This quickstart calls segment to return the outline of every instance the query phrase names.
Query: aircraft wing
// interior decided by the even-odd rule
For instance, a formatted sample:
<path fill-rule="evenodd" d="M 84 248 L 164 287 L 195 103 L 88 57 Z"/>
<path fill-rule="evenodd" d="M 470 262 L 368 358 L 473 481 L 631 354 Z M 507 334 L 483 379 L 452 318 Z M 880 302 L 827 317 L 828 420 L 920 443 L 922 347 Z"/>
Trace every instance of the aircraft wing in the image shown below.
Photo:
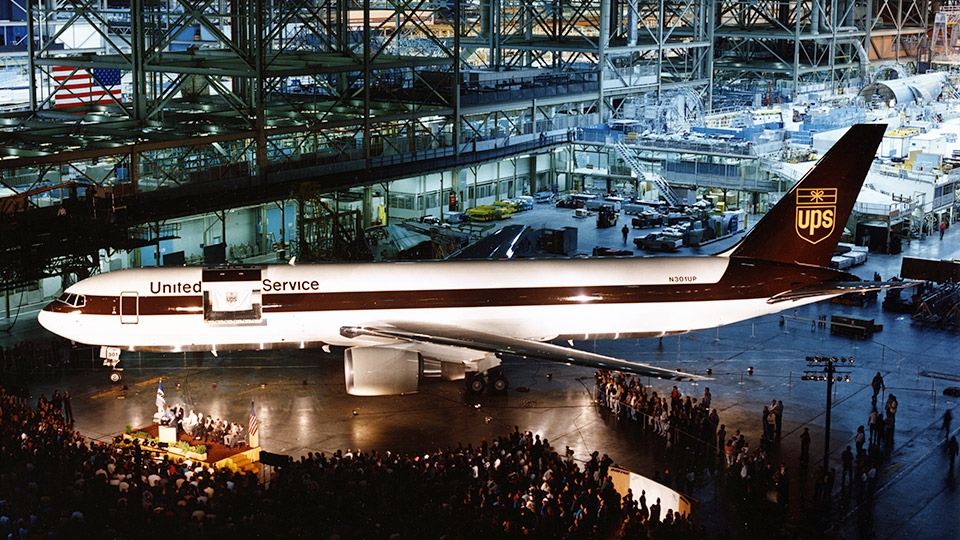
<path fill-rule="evenodd" d="M 835 295 L 859 292 L 879 291 L 885 289 L 905 288 L 918 285 L 919 281 L 842 281 L 838 282 L 824 282 L 780 293 L 770 298 L 767 302 L 772 304 L 792 300 L 797 300 L 816 296 Z"/>
<path fill-rule="evenodd" d="M 477 350 L 505 355 L 509 355 L 632 373 L 647 376 L 684 381 L 707 380 L 711 378 L 628 361 L 548 343 L 522 339 L 455 326 L 430 323 L 399 322 L 360 326 L 346 326 L 341 328 L 341 334 L 346 337 L 369 336 L 394 339 L 407 342 L 424 343 Z"/>

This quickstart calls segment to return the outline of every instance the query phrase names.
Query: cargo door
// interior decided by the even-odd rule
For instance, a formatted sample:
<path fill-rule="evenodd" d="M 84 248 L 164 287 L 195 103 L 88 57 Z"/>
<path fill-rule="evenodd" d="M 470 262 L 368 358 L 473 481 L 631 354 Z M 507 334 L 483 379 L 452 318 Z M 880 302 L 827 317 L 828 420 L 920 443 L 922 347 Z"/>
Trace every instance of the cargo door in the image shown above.
<path fill-rule="evenodd" d="M 120 298 L 120 318 L 122 324 L 137 324 L 139 317 L 139 297 L 137 292 L 122 292 Z"/>
<path fill-rule="evenodd" d="M 204 269 L 202 276 L 202 284 L 204 308 L 204 320 L 208 322 L 223 323 L 241 323 L 258 322 L 262 319 L 261 268 L 227 268 L 225 269 Z"/>

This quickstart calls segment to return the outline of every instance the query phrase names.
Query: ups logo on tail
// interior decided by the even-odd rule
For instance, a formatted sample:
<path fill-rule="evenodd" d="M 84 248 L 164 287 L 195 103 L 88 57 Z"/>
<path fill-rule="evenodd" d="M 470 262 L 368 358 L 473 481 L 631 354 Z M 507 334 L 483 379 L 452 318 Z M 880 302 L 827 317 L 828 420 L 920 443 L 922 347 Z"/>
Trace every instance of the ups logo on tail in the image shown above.
<path fill-rule="evenodd" d="M 836 216 L 837 188 L 798 188 L 796 195 L 796 210 L 795 229 L 800 238 L 812 244 L 816 244 L 828 238 L 834 231 Z"/>

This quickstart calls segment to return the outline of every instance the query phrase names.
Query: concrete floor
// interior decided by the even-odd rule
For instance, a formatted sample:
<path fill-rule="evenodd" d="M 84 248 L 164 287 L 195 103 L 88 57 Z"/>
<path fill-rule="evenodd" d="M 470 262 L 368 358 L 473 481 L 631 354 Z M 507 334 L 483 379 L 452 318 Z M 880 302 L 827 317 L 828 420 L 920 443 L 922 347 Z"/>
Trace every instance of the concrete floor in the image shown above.
<path fill-rule="evenodd" d="M 416 452 L 498 436 L 515 426 L 544 435 L 558 451 L 569 445 L 582 460 L 595 450 L 608 454 L 620 465 L 648 476 L 666 467 L 666 451 L 659 442 L 641 438 L 592 402 L 593 372 L 588 369 L 525 361 L 505 361 L 512 388 L 506 395 L 470 396 L 458 382 L 427 382 L 416 395 L 364 398 L 345 395 L 341 357 L 317 351 L 204 355 L 126 355 L 124 388 L 108 383 L 106 370 L 92 360 L 71 370 L 34 377 L 29 386 L 33 399 L 58 387 L 73 393 L 77 429 L 92 439 L 106 440 L 123 431 L 125 425 L 140 426 L 151 422 L 157 383 L 162 379 L 168 403 L 183 402 L 188 408 L 245 423 L 252 400 L 256 405 L 263 447 L 268 451 L 298 456 L 307 452 L 353 448 Z M 960 493 L 956 490 L 957 472 L 948 477 L 940 422 L 945 409 L 954 409 L 960 400 L 941 395 L 943 388 L 960 383 L 919 376 L 923 369 L 960 375 L 960 333 L 917 325 L 907 316 L 882 312 L 878 303 L 860 307 L 822 303 L 797 310 L 797 316 L 815 319 L 819 314 L 873 318 L 885 328 L 866 341 L 834 336 L 802 321 L 771 316 L 678 337 L 576 343 L 579 348 L 667 367 L 701 372 L 710 367 L 716 380 L 708 384 L 728 433 L 740 428 L 754 446 L 760 437 L 760 409 L 772 399 L 783 399 L 785 406 L 781 459 L 796 471 L 800 431 L 809 426 L 813 440 L 811 470 L 823 455 L 825 382 L 800 382 L 807 355 L 856 356 L 857 362 L 849 383 L 835 385 L 830 462 L 839 469 L 840 451 L 852 442 L 857 426 L 866 424 L 871 394 L 869 383 L 876 370 L 883 373 L 888 391 L 896 393 L 900 402 L 894 451 L 881 470 L 875 498 L 833 514 L 841 537 L 850 538 L 871 527 L 879 538 L 956 538 L 960 529 Z M 596 230 L 593 219 L 575 220 L 561 211 L 541 207 L 515 217 L 513 221 L 562 227 L 567 219 L 580 227 L 580 249 L 586 253 L 595 245 L 622 247 L 620 227 Z M 710 481 L 694 494 L 701 500 L 704 523 L 713 534 L 739 527 L 722 490 Z M 953 227 L 942 242 L 934 238 L 907 246 L 904 255 L 934 258 L 960 258 L 960 227 Z M 28 309 L 7 334 L 0 334 L 0 345 L 47 336 Z M 899 272 L 900 256 L 871 255 L 868 263 L 852 271 L 866 278 L 876 270 L 886 278 Z M 682 383 L 681 392 L 699 397 L 704 389 L 692 383 Z M 792 501 L 798 501 L 805 482 L 794 475 Z M 788 519 L 799 524 L 807 517 L 797 503 Z M 651 380 L 653 390 L 667 391 L 673 384 Z M 707 253 L 724 249 L 731 242 L 714 244 Z M 0 318 L 4 329 L 12 322 Z"/>

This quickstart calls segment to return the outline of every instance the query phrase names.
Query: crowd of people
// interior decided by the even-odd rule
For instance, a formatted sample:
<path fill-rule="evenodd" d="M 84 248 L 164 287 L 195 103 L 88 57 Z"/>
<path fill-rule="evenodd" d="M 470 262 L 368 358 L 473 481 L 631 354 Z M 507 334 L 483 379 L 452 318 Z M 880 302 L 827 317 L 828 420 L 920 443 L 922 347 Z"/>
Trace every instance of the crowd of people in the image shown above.
<path fill-rule="evenodd" d="M 85 440 L 48 401 L 36 408 L 0 388 L 0 448 L 5 456 L 0 467 L 0 534 L 8 538 L 66 538 L 167 537 L 181 532 L 209 538 L 559 538 L 702 538 L 702 529 L 687 516 L 661 511 L 659 505 L 617 493 L 607 472 L 613 461 L 594 452 L 585 463 L 577 463 L 569 452 L 561 456 L 541 437 L 515 428 L 509 436 L 413 455 L 378 452 L 338 451 L 330 455 L 316 452 L 273 468 L 263 482 L 257 475 L 211 469 L 190 461 L 152 456 L 134 446 Z"/>
<path fill-rule="evenodd" d="M 23 341 L 7 347 L 0 347 L 0 376 L 3 383 L 8 383 L 18 377 L 23 378 L 45 370 L 50 370 L 70 367 L 73 348 L 68 340 L 57 338 L 35 341 Z"/>
<path fill-rule="evenodd" d="M 718 470 L 717 453 L 722 447 L 727 434 L 725 425 L 720 424 L 719 414 L 715 408 L 711 409 L 712 396 L 709 387 L 705 387 L 703 397 L 683 396 L 675 385 L 669 395 L 660 395 L 655 391 L 648 390 L 637 377 L 622 373 L 601 370 L 595 373 L 596 400 L 620 418 L 632 421 L 640 432 L 656 434 L 664 439 L 671 448 L 683 449 L 685 459 L 677 463 L 683 470 L 683 474 L 670 474 L 669 469 L 664 473 L 665 481 L 687 493 L 693 488 L 691 474 L 695 476 L 705 469 Z"/>
<path fill-rule="evenodd" d="M 213 441 L 228 447 L 238 447 L 244 444 L 245 431 L 243 425 L 234 422 L 230 422 L 201 413 L 195 412 L 192 408 L 187 415 L 183 404 L 177 404 L 173 406 L 166 406 L 160 420 L 161 425 L 177 427 L 177 435 L 185 434 L 205 443 Z"/>
<path fill-rule="evenodd" d="M 696 486 L 694 473 L 711 469 L 718 472 L 732 501 L 740 501 L 736 506 L 747 515 L 771 500 L 783 512 L 790 504 L 791 469 L 784 458 L 781 443 L 784 406 L 782 400 L 774 400 L 762 410 L 758 443 L 752 446 L 739 428 L 728 434 L 715 409 L 710 408 L 713 398 L 708 387 L 701 398 L 683 396 L 675 385 L 667 397 L 644 386 L 638 378 L 617 372 L 597 371 L 596 376 L 596 400 L 620 419 L 635 423 L 641 433 L 662 437 L 668 442 L 667 448 L 677 450 L 674 454 L 695 456 L 680 473 L 657 475 L 658 481 L 689 495 Z M 870 416 L 871 438 L 867 439 L 862 425 L 855 438 L 856 451 L 846 448 L 841 457 L 842 471 L 839 488 L 844 495 L 865 496 L 874 490 L 884 450 L 889 451 L 892 447 L 897 401 L 896 396 L 889 394 L 881 414 L 875 407 Z M 835 467 L 810 467 L 811 434 L 805 426 L 795 441 L 799 441 L 800 492 L 807 508 L 830 508 L 837 482 Z M 872 383 L 876 395 L 883 388 L 882 378 Z"/>

